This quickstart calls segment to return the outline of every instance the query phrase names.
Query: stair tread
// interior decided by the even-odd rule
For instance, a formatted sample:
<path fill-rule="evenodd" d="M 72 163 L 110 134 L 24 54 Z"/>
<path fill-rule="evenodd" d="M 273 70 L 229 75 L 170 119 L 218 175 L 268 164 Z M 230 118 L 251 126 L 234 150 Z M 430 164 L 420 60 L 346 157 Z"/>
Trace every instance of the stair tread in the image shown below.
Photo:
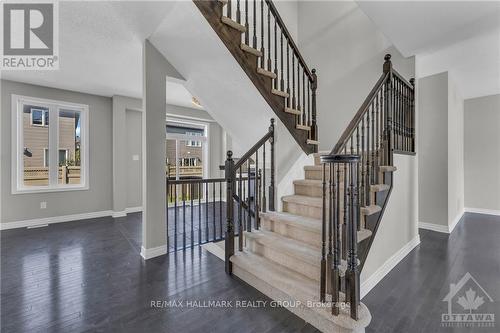
<path fill-rule="evenodd" d="M 260 67 L 257 68 L 257 73 L 271 78 L 271 79 L 275 79 L 277 76 L 276 74 Z"/>
<path fill-rule="evenodd" d="M 320 142 L 317 140 L 308 139 L 307 142 L 307 144 L 318 145 L 319 145 Z"/>
<path fill-rule="evenodd" d="M 298 115 L 300 115 L 303 113 L 300 110 L 286 107 L 285 110 L 286 114 L 287 113 Z"/>
<path fill-rule="evenodd" d="M 311 127 L 306 125 L 297 124 L 296 127 L 297 129 L 302 130 L 310 131 L 311 129 Z"/>
<path fill-rule="evenodd" d="M 276 222 L 285 223 L 291 225 L 297 226 L 303 229 L 307 229 L 309 231 L 315 232 L 320 234 L 322 229 L 322 223 L 321 219 L 306 217 L 284 212 L 264 212 L 266 213 L 261 213 L 260 217 L 266 219 Z M 361 228 L 357 233 L 358 242 L 368 238 L 373 234 L 371 230 Z"/>
<path fill-rule="evenodd" d="M 382 209 L 380 206 L 376 205 L 371 205 L 367 206 L 361 207 L 361 213 L 364 215 L 368 215 L 366 216 L 372 215 L 381 211 Z"/>
<path fill-rule="evenodd" d="M 262 230 L 257 230 L 259 231 L 245 232 L 245 237 L 253 239 L 262 244 L 271 248 L 273 248 L 281 252 L 284 252 L 291 256 L 308 263 L 319 266 L 321 258 L 321 253 L 319 248 L 293 239 L 282 236 L 275 232 Z"/>
<path fill-rule="evenodd" d="M 373 184 L 370 186 L 370 190 L 373 192 L 380 192 L 385 191 L 390 189 L 390 185 L 386 184 Z"/>
<path fill-rule="evenodd" d="M 251 46 L 248 45 L 244 43 L 241 43 L 240 46 L 243 51 L 250 53 L 258 57 L 262 57 L 262 53 L 261 51 L 256 49 Z"/>
<path fill-rule="evenodd" d="M 294 180 L 293 183 L 295 185 L 305 186 L 309 186 L 322 187 L 323 180 L 305 179 L 297 179 L 299 180 Z"/>
<path fill-rule="evenodd" d="M 279 90 L 273 88 L 271 91 L 272 94 L 286 98 L 290 97 L 288 96 L 290 95 L 286 92 Z"/>
<path fill-rule="evenodd" d="M 222 16 L 221 21 L 225 24 L 243 33 L 246 32 L 246 28 L 245 26 L 240 24 L 228 17 L 224 16 Z"/>
<path fill-rule="evenodd" d="M 282 196 L 282 201 L 299 204 L 305 205 L 322 208 L 322 198 L 320 197 L 315 197 L 300 195 L 293 194 L 293 195 Z"/>
<path fill-rule="evenodd" d="M 382 172 L 393 172 L 397 170 L 397 167 L 395 166 L 379 166 L 379 170 Z"/>

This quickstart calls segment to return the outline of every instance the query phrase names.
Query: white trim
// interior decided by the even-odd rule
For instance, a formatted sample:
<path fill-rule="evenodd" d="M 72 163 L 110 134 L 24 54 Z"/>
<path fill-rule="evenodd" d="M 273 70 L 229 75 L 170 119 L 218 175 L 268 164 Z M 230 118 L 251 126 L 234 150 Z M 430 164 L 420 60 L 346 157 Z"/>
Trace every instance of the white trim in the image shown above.
<path fill-rule="evenodd" d="M 435 224 L 424 222 L 419 222 L 418 225 L 418 227 L 424 229 L 433 231 L 438 232 L 445 233 L 449 233 L 449 231 L 448 226 Z"/>
<path fill-rule="evenodd" d="M 465 212 L 463 209 L 453 220 L 450 225 L 443 225 L 435 224 L 424 222 L 420 222 L 418 223 L 418 227 L 423 229 L 444 233 L 451 234 L 455 228 L 461 220 Z"/>
<path fill-rule="evenodd" d="M 360 293 L 361 299 L 368 294 L 391 270 L 411 252 L 414 248 L 420 244 L 420 239 L 419 235 L 417 235 L 405 245 L 397 252 L 393 255 L 386 261 L 369 277 L 361 284 Z"/>
<path fill-rule="evenodd" d="M 91 212 L 87 213 L 75 214 L 59 216 L 26 220 L 0 223 L 0 230 L 5 230 L 17 228 L 30 227 L 38 226 L 39 225 L 50 224 L 80 220 L 110 216 L 114 213 L 110 209 L 105 211 Z"/>
<path fill-rule="evenodd" d="M 30 228 L 57 223 L 68 222 L 87 219 L 103 217 L 111 216 L 113 217 L 114 212 L 110 210 L 100 211 L 87 213 L 75 214 L 59 216 L 26 220 L 9 222 L 4 222 L 0 223 L 0 230 L 4 230 L 27 227 Z M 142 205 L 137 207 L 126 208 L 124 212 L 127 214 L 142 211 Z"/>
<path fill-rule="evenodd" d="M 161 246 L 156 247 L 148 249 L 147 249 L 142 246 L 141 245 L 141 250 L 140 255 L 144 258 L 142 259 L 146 260 L 167 254 L 167 245 L 163 245 Z"/>
<path fill-rule="evenodd" d="M 454 219 L 448 227 L 449 231 L 450 235 L 451 234 L 460 221 L 464 215 L 465 211 L 463 209 Z"/>
<path fill-rule="evenodd" d="M 11 156 L 11 194 L 54 192 L 81 190 L 89 190 L 89 105 L 47 99 L 11 94 L 11 113 L 12 117 L 11 122 L 12 129 L 11 136 Z M 24 117 L 22 105 L 26 103 L 40 105 L 48 109 L 49 113 L 49 186 L 24 186 L 23 153 L 24 155 L 23 136 L 23 117 Z M 50 146 L 59 147 L 58 142 L 58 113 L 61 108 L 70 109 L 80 112 L 80 132 L 81 144 L 80 148 L 83 152 L 80 157 L 81 161 L 80 184 L 58 184 L 58 160 L 59 148 L 50 150 Z"/>
<path fill-rule="evenodd" d="M 142 206 L 138 206 L 136 207 L 130 207 L 125 209 L 125 211 L 127 214 L 139 212 L 142 212 L 143 208 Z"/>
<path fill-rule="evenodd" d="M 500 210 L 495 210 L 480 208 L 473 208 L 467 207 L 463 210 L 465 210 L 465 212 L 472 213 L 484 214 L 489 215 L 500 216 Z"/>
<path fill-rule="evenodd" d="M 126 217 L 127 214 L 125 210 L 121 211 L 113 211 L 111 216 L 114 218 Z"/>

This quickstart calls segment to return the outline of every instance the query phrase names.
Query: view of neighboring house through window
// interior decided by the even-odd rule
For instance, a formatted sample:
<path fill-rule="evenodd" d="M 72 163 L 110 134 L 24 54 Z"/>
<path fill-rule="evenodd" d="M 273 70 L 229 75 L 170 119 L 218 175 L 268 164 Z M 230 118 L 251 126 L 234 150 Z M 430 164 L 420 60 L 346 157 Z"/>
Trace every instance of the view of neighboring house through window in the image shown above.
<path fill-rule="evenodd" d="M 17 171 L 14 191 L 47 190 L 86 187 L 84 157 L 85 148 L 82 139 L 86 134 L 85 124 L 88 110 L 88 106 L 13 95 L 13 114 L 17 125 L 15 129 L 18 133 L 13 137 L 18 139 L 16 144 L 17 148 L 13 157 Z"/>
<path fill-rule="evenodd" d="M 202 178 L 205 172 L 204 168 L 206 137 L 206 131 L 204 125 L 191 124 L 179 122 L 168 122 L 166 128 L 167 137 L 166 144 L 166 160 L 167 176 L 171 179 L 185 179 Z"/>

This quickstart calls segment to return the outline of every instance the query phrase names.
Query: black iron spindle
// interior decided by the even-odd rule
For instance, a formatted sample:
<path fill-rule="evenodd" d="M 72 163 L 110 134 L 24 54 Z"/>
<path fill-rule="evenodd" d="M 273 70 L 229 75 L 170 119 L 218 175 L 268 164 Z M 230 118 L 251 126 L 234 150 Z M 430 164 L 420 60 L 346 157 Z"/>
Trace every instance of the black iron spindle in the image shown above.
<path fill-rule="evenodd" d="M 177 240 L 177 235 L 178 231 L 177 226 L 178 228 L 177 222 L 178 212 L 177 207 L 178 209 L 177 196 L 177 185 L 175 185 L 174 188 L 174 248 L 176 251 L 178 247 Z"/>
<path fill-rule="evenodd" d="M 187 248 L 186 247 L 186 220 L 186 208 L 185 204 L 186 200 L 185 193 L 185 187 L 182 183 L 181 185 L 181 194 L 182 198 L 183 216 L 183 249 Z"/>
<path fill-rule="evenodd" d="M 245 37 L 245 43 L 246 45 L 250 45 L 249 40 L 249 33 L 250 33 L 249 29 L 249 25 L 248 12 L 249 12 L 248 7 L 248 0 L 245 0 Z"/>
<path fill-rule="evenodd" d="M 193 194 L 194 192 L 193 187 L 193 183 L 191 183 L 189 184 L 190 194 L 190 209 L 191 227 L 191 248 L 195 247 L 194 246 L 194 225 L 193 206 Z"/>

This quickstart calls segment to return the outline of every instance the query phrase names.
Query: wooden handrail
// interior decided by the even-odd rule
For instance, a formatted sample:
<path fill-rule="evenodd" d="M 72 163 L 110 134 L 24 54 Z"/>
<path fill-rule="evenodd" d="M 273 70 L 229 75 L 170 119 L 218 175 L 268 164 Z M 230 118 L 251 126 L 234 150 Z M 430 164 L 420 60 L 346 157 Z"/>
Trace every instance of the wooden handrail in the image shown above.
<path fill-rule="evenodd" d="M 263 144 L 274 136 L 274 119 L 271 120 L 271 125 L 267 134 L 265 135 L 240 158 L 237 163 L 234 164 L 234 170 L 236 170 L 240 168 Z"/>
<path fill-rule="evenodd" d="M 294 52 L 297 56 L 309 79 L 312 83 L 314 80 L 312 74 L 308 67 L 292 37 L 287 28 L 272 0 L 265 0 L 274 16 L 277 22 L 284 34 Z"/>
<path fill-rule="evenodd" d="M 355 115 L 333 149 L 332 148 L 331 154 L 339 154 L 345 144 L 347 140 L 353 133 L 368 108 L 377 94 L 377 93 L 383 85 L 389 75 L 388 73 L 383 73 Z"/>
<path fill-rule="evenodd" d="M 411 89 L 414 90 L 414 86 L 400 74 L 396 70 L 392 68 L 391 74 L 392 73 L 394 75 L 406 85 Z"/>

